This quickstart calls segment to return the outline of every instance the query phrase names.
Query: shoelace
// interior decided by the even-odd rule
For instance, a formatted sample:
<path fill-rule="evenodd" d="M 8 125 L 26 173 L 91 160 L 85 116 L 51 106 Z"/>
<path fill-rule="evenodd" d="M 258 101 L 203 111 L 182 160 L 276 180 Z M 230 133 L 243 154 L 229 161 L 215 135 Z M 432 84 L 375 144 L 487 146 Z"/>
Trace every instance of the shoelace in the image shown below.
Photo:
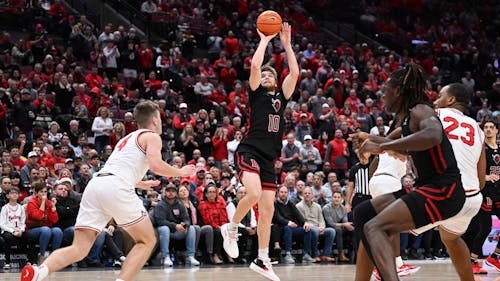
<path fill-rule="evenodd" d="M 268 268 L 272 268 L 273 263 L 274 264 L 278 264 L 280 262 L 276 261 L 272 261 L 269 259 L 265 259 L 267 260 L 263 260 L 264 265 Z"/>
<path fill-rule="evenodd" d="M 227 232 L 229 239 L 235 242 L 237 242 L 239 240 L 239 236 L 243 235 L 236 230 L 235 232 L 235 230 L 231 230 L 228 228 Z"/>

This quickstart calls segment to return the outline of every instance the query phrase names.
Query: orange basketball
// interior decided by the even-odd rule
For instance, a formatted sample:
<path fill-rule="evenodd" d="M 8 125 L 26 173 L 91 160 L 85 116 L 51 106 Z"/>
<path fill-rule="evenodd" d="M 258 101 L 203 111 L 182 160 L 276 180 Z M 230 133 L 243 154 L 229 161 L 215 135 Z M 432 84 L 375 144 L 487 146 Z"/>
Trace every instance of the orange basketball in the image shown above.
<path fill-rule="evenodd" d="M 257 20 L 257 29 L 265 35 L 270 35 L 278 33 L 281 29 L 282 25 L 282 21 L 281 17 L 277 12 L 270 10 L 262 12 L 258 17 Z"/>

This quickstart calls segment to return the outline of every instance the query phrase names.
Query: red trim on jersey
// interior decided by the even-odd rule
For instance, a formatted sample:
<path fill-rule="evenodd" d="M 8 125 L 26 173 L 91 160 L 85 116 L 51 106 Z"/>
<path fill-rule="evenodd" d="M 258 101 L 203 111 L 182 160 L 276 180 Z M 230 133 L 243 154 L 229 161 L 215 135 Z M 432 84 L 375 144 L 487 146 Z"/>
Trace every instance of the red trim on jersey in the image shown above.
<path fill-rule="evenodd" d="M 486 212 L 491 212 L 492 210 L 492 206 L 490 206 L 486 204 L 483 202 L 481 206 L 481 210 L 482 210 Z"/>
<path fill-rule="evenodd" d="M 144 147 L 142 147 L 138 141 L 139 136 L 143 134 L 143 133 L 150 132 L 154 132 L 150 130 L 145 130 L 143 131 L 138 133 L 136 137 L 135 142 L 138 148 L 145 154 L 146 154 L 146 151 Z"/>
<path fill-rule="evenodd" d="M 438 220 L 441 221 L 442 219 L 442 217 L 439 210 L 438 210 L 436 206 L 432 200 L 428 199 L 427 198 L 427 202 L 431 207 L 436 215 Z"/>
<path fill-rule="evenodd" d="M 266 190 L 275 191 L 277 190 L 277 187 L 262 187 L 262 190 Z"/>
<path fill-rule="evenodd" d="M 98 235 L 101 231 L 95 228 L 87 226 L 82 226 L 80 227 L 76 227 L 74 228 L 75 232 L 77 230 L 91 230 L 97 232 Z"/>
<path fill-rule="evenodd" d="M 251 127 L 251 113 L 252 109 L 250 105 L 248 108 L 247 115 L 247 128 L 245 132 L 245 137 L 247 137 L 250 131 Z"/>
<path fill-rule="evenodd" d="M 438 145 L 437 148 L 438 155 L 442 165 L 443 170 L 447 170 L 447 165 L 442 152 L 441 145 Z"/>
<path fill-rule="evenodd" d="M 430 151 L 430 156 L 431 156 L 434 167 L 436 170 L 438 174 L 442 174 L 442 172 L 437 161 L 435 153 L 432 147 L 429 151 Z"/>
<path fill-rule="evenodd" d="M 149 215 L 147 213 L 143 211 L 141 217 L 130 222 L 125 224 L 121 224 L 117 226 L 124 228 L 127 227 L 130 227 L 140 222 Z"/>
<path fill-rule="evenodd" d="M 277 188 L 277 184 L 273 183 L 266 182 L 262 182 L 261 184 L 263 188 L 265 187 L 269 188 L 273 188 L 275 189 Z"/>
<path fill-rule="evenodd" d="M 456 187 L 456 183 L 452 184 L 452 185 L 447 195 L 446 194 L 446 198 L 450 198 L 452 194 Z"/>
<path fill-rule="evenodd" d="M 244 170 L 255 171 L 253 172 L 258 173 L 261 171 L 257 168 L 252 166 L 251 167 L 248 163 L 244 162 L 244 155 L 240 156 L 238 152 L 236 155 L 237 159 L 237 162 L 239 166 L 239 168 Z"/>
<path fill-rule="evenodd" d="M 427 204 L 425 204 L 425 209 L 427 213 L 431 220 L 431 223 L 435 223 L 436 222 L 435 218 L 432 213 Z"/>

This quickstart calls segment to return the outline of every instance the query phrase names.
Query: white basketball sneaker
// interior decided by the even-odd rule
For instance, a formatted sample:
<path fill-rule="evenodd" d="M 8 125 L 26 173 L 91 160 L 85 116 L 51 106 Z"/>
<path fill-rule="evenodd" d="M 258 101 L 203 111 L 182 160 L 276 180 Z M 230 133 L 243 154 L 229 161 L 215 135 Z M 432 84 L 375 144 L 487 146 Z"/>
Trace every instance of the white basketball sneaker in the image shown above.
<path fill-rule="evenodd" d="M 239 251 L 237 242 L 238 240 L 239 235 L 238 230 L 231 229 L 231 225 L 232 224 L 229 223 L 225 224 L 220 228 L 223 239 L 224 239 L 223 244 L 224 249 L 229 256 L 234 259 L 238 257 L 239 255 Z"/>
<path fill-rule="evenodd" d="M 274 272 L 272 266 L 273 263 L 268 259 L 263 260 L 259 258 L 257 258 L 250 264 L 249 268 L 256 272 L 257 273 L 263 276 L 267 279 L 273 281 L 280 281 L 280 279 Z"/>

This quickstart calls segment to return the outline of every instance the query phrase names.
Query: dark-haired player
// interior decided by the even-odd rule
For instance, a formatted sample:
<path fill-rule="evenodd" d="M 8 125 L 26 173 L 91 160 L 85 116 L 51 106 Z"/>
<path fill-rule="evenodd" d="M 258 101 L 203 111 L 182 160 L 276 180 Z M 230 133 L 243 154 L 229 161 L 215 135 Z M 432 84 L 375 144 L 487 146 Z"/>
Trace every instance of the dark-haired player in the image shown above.
<path fill-rule="evenodd" d="M 281 32 L 279 34 L 281 42 L 285 50 L 290 72 L 284 80 L 281 90 L 277 90 L 277 72 L 271 67 L 262 65 L 266 48 L 275 35 L 266 36 L 259 32 L 260 42 L 251 61 L 249 104 L 249 119 L 247 134 L 239 145 L 235 155 L 236 166 L 239 176 L 247 190 L 247 194 L 239 203 L 231 222 L 222 226 L 221 231 L 224 238 L 223 246 L 230 257 L 235 258 L 239 255 L 237 242 L 238 232 L 238 224 L 254 204 L 258 203 L 259 209 L 258 233 L 259 247 L 258 256 L 251 264 L 249 268 L 273 281 L 280 280 L 273 270 L 268 255 L 268 248 L 270 237 L 270 228 L 274 210 L 274 201 L 277 188 L 276 177 L 274 170 L 274 159 L 281 153 L 284 120 L 283 113 L 287 103 L 295 89 L 299 73 L 299 68 L 291 44 L 291 28 L 288 23 L 283 23 Z"/>
<path fill-rule="evenodd" d="M 486 161 L 484 146 L 485 135 L 475 120 L 467 116 L 463 113 L 470 101 L 471 93 L 462 83 L 453 83 L 442 88 L 437 99 L 434 103 L 436 110 L 453 149 L 461 175 L 462 183 L 466 196 L 466 200 L 462 211 L 457 215 L 455 220 L 451 219 L 453 224 L 446 224 L 441 226 L 447 229 L 446 236 L 442 238 L 447 248 L 453 251 L 459 251 L 461 259 L 457 267 L 469 268 L 468 261 L 466 254 L 468 249 L 461 237 L 472 219 L 478 212 L 483 201 L 483 196 L 480 191 L 485 185 Z M 472 265 L 472 273 L 479 274 L 487 272 L 481 268 L 478 262 L 473 260 Z M 458 271 L 463 281 L 471 279 L 469 270 Z M 491 226 L 491 217 L 488 218 Z"/>
<path fill-rule="evenodd" d="M 486 171 L 485 180 L 486 182 L 485 187 L 482 191 L 483 197 L 481 208 L 477 216 L 479 223 L 479 231 L 475 230 L 476 234 L 474 238 L 470 253 L 472 265 L 476 274 L 486 274 L 487 272 L 481 269 L 477 258 L 482 254 L 482 247 L 485 240 L 491 231 L 492 223 L 491 215 L 494 214 L 500 217 L 500 189 L 499 179 L 500 173 L 500 150 L 497 143 L 498 128 L 496 123 L 487 120 L 483 125 L 485 137 Z M 500 271 L 500 249 L 498 243 L 494 252 L 484 261 L 489 265 Z"/>
<path fill-rule="evenodd" d="M 386 110 L 396 113 L 398 122 L 395 128 L 401 128 L 401 138 L 395 140 L 379 138 L 379 142 L 368 140 L 364 142 L 360 149 L 360 153 L 379 153 L 387 150 L 408 152 L 411 156 L 418 173 L 414 191 L 404 189 L 390 194 L 386 194 L 361 204 L 354 211 L 354 220 L 363 242 L 365 253 L 358 255 L 356 277 L 356 281 L 369 280 L 372 271 L 368 256 L 377 268 L 383 281 L 398 281 L 398 277 L 393 252 L 386 249 L 391 249 L 390 236 L 397 235 L 401 232 L 432 225 L 443 225 L 447 219 L 453 218 L 462 210 L 466 198 L 460 174 L 452 147 L 435 112 L 429 103 L 424 91 L 425 81 L 422 68 L 410 62 L 405 69 L 394 71 L 387 82 L 385 93 Z M 470 263 L 463 267 L 463 252 L 451 249 L 449 253 L 462 281 L 474 281 Z M 450 231 L 448 224 L 445 228 L 440 226 L 440 233 L 446 245 Z"/>

